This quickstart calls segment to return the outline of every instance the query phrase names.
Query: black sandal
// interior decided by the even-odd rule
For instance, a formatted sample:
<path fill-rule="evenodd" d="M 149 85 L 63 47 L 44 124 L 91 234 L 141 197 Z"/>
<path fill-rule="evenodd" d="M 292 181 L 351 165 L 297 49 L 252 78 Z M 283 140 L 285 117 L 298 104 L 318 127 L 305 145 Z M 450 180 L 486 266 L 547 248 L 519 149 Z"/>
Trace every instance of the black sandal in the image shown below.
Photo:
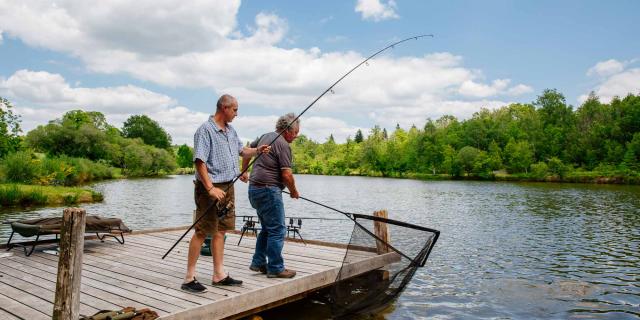
<path fill-rule="evenodd" d="M 232 278 L 228 275 L 226 275 L 228 276 L 218 282 L 212 281 L 212 285 L 217 286 L 239 286 L 243 283 L 241 280 L 237 280 Z"/>

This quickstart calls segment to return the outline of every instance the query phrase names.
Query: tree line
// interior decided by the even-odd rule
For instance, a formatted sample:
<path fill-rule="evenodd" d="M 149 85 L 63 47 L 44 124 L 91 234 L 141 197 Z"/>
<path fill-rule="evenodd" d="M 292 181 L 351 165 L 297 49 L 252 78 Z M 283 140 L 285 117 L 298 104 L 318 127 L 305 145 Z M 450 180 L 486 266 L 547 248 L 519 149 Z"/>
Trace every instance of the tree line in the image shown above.
<path fill-rule="evenodd" d="M 379 126 L 373 127 L 366 137 L 360 129 L 353 138 L 349 137 L 345 143 L 337 144 L 332 135 L 322 144 L 302 136 L 293 142 L 295 172 L 331 175 L 364 175 L 402 177 L 418 177 L 441 176 L 492 179 L 502 176 L 537 180 L 590 181 L 598 177 L 611 177 L 627 182 L 638 182 L 640 150 L 640 96 L 630 94 L 623 98 L 615 98 L 609 103 L 602 103 L 593 93 L 575 110 L 557 90 L 546 89 L 534 102 L 527 104 L 515 103 L 494 110 L 482 109 L 466 120 L 461 121 L 449 114 L 434 120 L 428 119 L 422 129 L 414 126 L 406 130 L 397 125 L 391 133 Z"/>
<path fill-rule="evenodd" d="M 428 178 L 433 177 L 492 179 L 501 178 L 565 181 L 592 181 L 600 177 L 613 178 L 615 182 L 640 182 L 640 96 L 632 94 L 603 103 L 593 93 L 575 111 L 559 91 L 547 89 L 530 104 L 515 103 L 494 110 L 482 109 L 464 121 L 448 114 L 435 120 L 429 118 L 421 129 L 415 126 L 405 130 L 398 125 L 390 132 L 376 125 L 365 135 L 360 129 L 344 143 L 337 143 L 331 134 L 323 144 L 302 135 L 292 143 L 294 158 L 294 172 L 329 175 L 355 175 Z M 192 149 L 186 145 L 172 146 L 171 136 L 155 121 L 144 115 L 135 115 L 128 118 L 120 129 L 110 125 L 101 112 L 73 110 L 21 136 L 20 118 L 12 111 L 13 105 L 0 96 L 0 181 L 60 185 L 72 185 L 98 179 L 110 178 L 121 174 L 127 176 L 150 176 L 171 173 L 177 168 L 192 168 Z"/>
<path fill-rule="evenodd" d="M 21 135 L 20 118 L 13 111 L 13 107 L 10 101 L 0 97 L 0 169 L 0 182 L 6 182 L 48 185 L 74 185 L 95 180 L 111 178 L 122 175 L 132 177 L 161 175 L 174 172 L 177 166 L 191 167 L 191 149 L 187 146 L 172 146 L 171 137 L 157 122 L 144 115 L 134 115 L 128 118 L 120 129 L 110 125 L 102 113 L 93 111 L 73 110 L 66 113 L 59 119 L 55 119 L 30 131 L 25 135 Z"/>

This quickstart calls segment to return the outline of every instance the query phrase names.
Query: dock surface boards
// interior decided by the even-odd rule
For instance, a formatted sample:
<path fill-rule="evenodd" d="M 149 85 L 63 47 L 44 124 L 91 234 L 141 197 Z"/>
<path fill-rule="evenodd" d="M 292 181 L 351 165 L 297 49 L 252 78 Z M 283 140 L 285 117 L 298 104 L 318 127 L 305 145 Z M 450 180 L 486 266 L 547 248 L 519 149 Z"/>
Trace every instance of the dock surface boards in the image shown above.
<path fill-rule="evenodd" d="M 289 279 L 274 279 L 248 269 L 254 251 L 255 237 L 244 237 L 240 245 L 236 245 L 239 239 L 238 234 L 228 234 L 225 246 L 225 269 L 231 276 L 244 281 L 241 287 L 211 286 L 212 262 L 210 256 L 201 256 L 197 265 L 197 277 L 209 290 L 200 294 L 186 292 L 180 289 L 186 269 L 188 243 L 192 234 L 187 235 L 163 261 L 161 257 L 182 234 L 184 229 L 158 232 L 127 235 L 125 244 L 121 245 L 112 240 L 86 240 L 81 281 L 80 314 L 91 315 L 101 310 L 118 310 L 126 307 L 149 308 L 159 313 L 162 319 L 217 319 L 229 317 L 282 301 L 334 283 L 343 261 L 345 248 L 286 241 L 283 251 L 286 267 L 298 271 L 296 277 Z M 58 257 L 41 245 L 30 257 L 25 257 L 19 247 L 11 251 L 13 255 L 0 257 L 0 319 L 51 319 L 55 292 Z M 361 251 L 351 257 L 345 272 L 355 275 L 379 268 L 398 259 L 396 254 L 378 255 L 372 252 Z"/>

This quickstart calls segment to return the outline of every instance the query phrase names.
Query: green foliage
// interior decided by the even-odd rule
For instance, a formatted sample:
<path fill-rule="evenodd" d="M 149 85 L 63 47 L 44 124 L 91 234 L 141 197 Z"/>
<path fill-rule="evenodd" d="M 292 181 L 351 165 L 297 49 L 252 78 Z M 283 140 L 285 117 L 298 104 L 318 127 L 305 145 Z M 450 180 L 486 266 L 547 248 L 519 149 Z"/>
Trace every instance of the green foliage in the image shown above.
<path fill-rule="evenodd" d="M 113 177 L 113 169 L 101 163 L 96 163 L 87 159 L 64 156 L 56 157 L 44 157 L 38 158 L 30 152 L 26 151 L 22 151 L 10 154 L 4 159 L 0 165 L 0 170 L 2 173 L 2 182 L 44 185 L 61 185 L 68 186 L 81 184 L 97 180 L 108 179 Z"/>
<path fill-rule="evenodd" d="M 146 144 L 154 146 L 158 148 L 167 149 L 171 146 L 171 136 L 154 120 L 145 115 L 133 115 L 127 119 L 123 125 L 122 132 L 123 136 L 127 138 L 140 138 Z"/>
<path fill-rule="evenodd" d="M 531 176 L 538 179 L 543 179 L 548 175 L 549 169 L 546 163 L 542 162 L 537 162 L 539 163 L 532 164 L 531 167 Z"/>
<path fill-rule="evenodd" d="M 164 134 L 163 149 L 144 144 L 142 137 L 133 139 L 124 138 L 117 129 L 106 122 L 104 115 L 98 112 L 87 112 L 80 110 L 73 110 L 64 114 L 61 120 L 55 120 L 44 126 L 39 126 L 27 134 L 26 141 L 27 145 L 40 152 L 47 153 L 42 169 L 37 179 L 33 182 L 44 185 L 72 185 L 89 181 L 113 177 L 113 171 L 109 166 L 123 168 L 123 173 L 132 176 L 156 175 L 171 172 L 176 166 L 176 157 L 165 149 L 170 141 L 170 137 L 152 120 L 145 116 L 133 116 L 125 127 L 132 129 L 129 134 L 140 128 L 146 132 L 154 132 Z"/>
<path fill-rule="evenodd" d="M 505 147 L 506 169 L 511 173 L 519 173 L 523 172 L 527 173 L 529 167 L 532 163 L 534 159 L 533 156 L 533 151 L 529 142 L 525 140 L 521 141 L 516 141 L 512 138 Z"/>
<path fill-rule="evenodd" d="M 364 141 L 364 139 L 362 131 L 359 129 L 358 129 L 355 136 L 354 141 L 356 143 L 360 143 Z"/>
<path fill-rule="evenodd" d="M 38 176 L 38 160 L 33 158 L 32 153 L 25 151 L 21 151 L 9 154 L 4 158 L 0 167 L 2 173 L 3 179 L 8 182 L 29 184 Z"/>
<path fill-rule="evenodd" d="M 557 157 L 552 157 L 548 162 L 548 170 L 550 174 L 556 175 L 560 177 L 564 177 L 570 169 Z"/>
<path fill-rule="evenodd" d="M 193 161 L 193 152 L 191 148 L 185 144 L 183 144 L 178 148 L 177 153 L 177 164 L 179 168 L 189 168 L 194 166 Z"/>
<path fill-rule="evenodd" d="M 17 185 L 12 184 L 10 185 L 0 185 L 0 206 L 13 206 L 20 205 L 25 207 L 33 205 L 42 205 L 47 203 L 48 198 L 41 189 L 24 190 Z"/>
<path fill-rule="evenodd" d="M 7 99 L 0 97 L 0 159 L 9 153 L 19 150 L 21 141 L 19 134 L 21 133 L 20 122 L 20 117 L 12 112 L 13 106 Z"/>
<path fill-rule="evenodd" d="M 555 90 L 545 90 L 533 104 L 513 104 L 493 110 L 483 109 L 473 115 L 471 119 L 460 121 L 448 114 L 436 120 L 428 119 L 422 129 L 413 127 L 406 131 L 398 126 L 389 135 L 386 129 L 379 126 L 372 128 L 368 137 L 360 137 L 362 132 L 356 132 L 355 139 L 342 144 L 329 139 L 324 143 L 318 143 L 302 136 L 293 143 L 294 172 L 321 174 L 340 174 L 404 177 L 438 177 L 442 175 L 457 177 L 464 175 L 488 179 L 496 178 L 492 172 L 505 170 L 522 178 L 543 179 L 557 181 L 588 181 L 584 179 L 601 179 L 602 175 L 616 177 L 617 181 L 637 181 L 640 156 L 640 97 L 633 95 L 620 99 L 615 99 L 609 104 L 601 103 L 593 93 L 574 113 L 572 106 L 566 104 L 564 96 Z"/>
<path fill-rule="evenodd" d="M 458 151 L 456 160 L 459 164 L 461 168 L 465 173 L 469 174 L 474 169 L 474 165 L 479 154 L 480 150 L 470 146 L 466 146 Z"/>

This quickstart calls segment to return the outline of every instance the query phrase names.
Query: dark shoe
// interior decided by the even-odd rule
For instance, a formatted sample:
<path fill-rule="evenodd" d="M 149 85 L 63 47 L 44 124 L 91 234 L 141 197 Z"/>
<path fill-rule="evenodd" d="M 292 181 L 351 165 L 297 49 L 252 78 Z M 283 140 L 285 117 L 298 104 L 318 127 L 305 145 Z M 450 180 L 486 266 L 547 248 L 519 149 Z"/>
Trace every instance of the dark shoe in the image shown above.
<path fill-rule="evenodd" d="M 267 267 L 265 266 L 261 266 L 259 267 L 251 265 L 249 268 L 249 269 L 253 271 L 263 273 L 261 274 L 266 274 L 267 272 Z"/>
<path fill-rule="evenodd" d="M 285 269 L 285 270 L 277 274 L 267 274 L 267 277 L 270 278 L 292 278 L 296 275 L 296 271 Z"/>
<path fill-rule="evenodd" d="M 243 283 L 241 280 L 237 280 L 232 278 L 228 275 L 228 276 L 218 282 L 212 281 L 212 285 L 219 286 L 239 286 Z"/>
<path fill-rule="evenodd" d="M 181 285 L 181 289 L 187 291 L 197 293 L 203 293 L 207 291 L 207 288 L 201 284 L 194 278 L 194 280 L 188 283 L 184 283 Z"/>

